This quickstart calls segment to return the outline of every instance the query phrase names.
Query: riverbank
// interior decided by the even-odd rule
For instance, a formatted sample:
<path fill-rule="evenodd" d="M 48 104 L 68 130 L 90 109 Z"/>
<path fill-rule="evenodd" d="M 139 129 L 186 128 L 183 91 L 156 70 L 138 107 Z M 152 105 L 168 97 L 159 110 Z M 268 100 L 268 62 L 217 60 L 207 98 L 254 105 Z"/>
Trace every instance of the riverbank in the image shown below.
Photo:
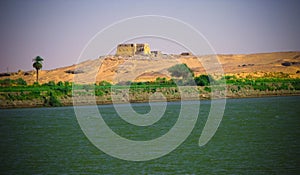
<path fill-rule="evenodd" d="M 262 77 L 249 76 L 242 78 L 232 75 L 226 75 L 217 79 L 210 75 L 201 75 L 193 78 L 196 85 L 187 80 L 179 79 L 174 79 L 158 78 L 152 82 L 124 82 L 116 84 L 110 84 L 109 82 L 103 81 L 97 84 L 75 84 L 71 82 L 60 82 L 56 83 L 52 81 L 42 84 L 26 85 L 22 80 L 9 80 L 0 87 L 0 108 L 14 108 L 37 107 L 56 107 L 61 106 L 106 104 L 119 103 L 137 103 L 153 101 L 169 101 L 217 99 L 224 98 L 244 98 L 255 97 L 278 96 L 300 96 L 300 78 L 291 78 L 289 75 L 281 73 L 273 74 L 267 74 Z"/>
<path fill-rule="evenodd" d="M 186 88 L 189 92 L 180 92 L 177 87 L 168 87 L 156 88 L 155 92 L 150 90 L 151 91 L 145 91 L 145 89 L 135 89 L 135 91 L 128 92 L 125 88 L 118 91 L 118 93 L 112 93 L 112 92 L 98 96 L 92 93 L 87 93 L 85 94 L 73 92 L 72 95 L 57 97 L 56 99 L 58 104 L 54 105 L 49 104 L 49 99 L 52 97 L 47 97 L 42 95 L 41 97 L 29 100 L 17 100 L 0 99 L 0 108 L 23 108 L 46 107 L 51 107 L 81 105 L 99 105 L 121 103 L 138 103 L 168 101 L 195 100 L 205 100 L 227 98 L 255 98 L 259 97 L 282 96 L 300 96 L 300 90 L 272 90 L 274 91 L 267 90 L 263 91 L 259 90 L 255 90 L 251 87 L 247 87 L 239 88 L 239 86 L 230 85 L 225 88 L 221 90 L 211 92 L 217 87 L 190 87 Z M 10 92 L 5 92 L 8 94 Z"/>

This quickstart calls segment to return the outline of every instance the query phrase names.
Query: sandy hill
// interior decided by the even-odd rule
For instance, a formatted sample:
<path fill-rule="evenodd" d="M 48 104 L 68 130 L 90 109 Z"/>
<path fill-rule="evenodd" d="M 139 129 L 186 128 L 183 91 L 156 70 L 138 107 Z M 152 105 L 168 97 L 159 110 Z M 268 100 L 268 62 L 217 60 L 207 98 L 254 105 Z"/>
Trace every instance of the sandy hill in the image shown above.
<path fill-rule="evenodd" d="M 300 77 L 300 52 L 277 52 L 273 53 L 269 53 L 229 55 L 222 55 L 192 56 L 170 55 L 163 55 L 158 57 L 140 56 L 127 57 L 105 56 L 97 59 L 85 61 L 75 65 L 49 70 L 41 70 L 39 76 L 39 82 L 42 84 L 51 81 L 67 81 L 71 82 L 75 81 L 79 83 L 93 83 L 103 81 L 103 80 L 115 83 L 125 81 L 152 81 L 159 77 L 165 77 L 169 79 L 170 75 L 167 70 L 168 68 L 177 64 L 184 63 L 188 65 L 195 73 L 197 75 L 202 74 L 206 74 L 207 71 L 211 73 L 216 73 L 221 72 L 213 65 L 218 65 L 217 61 L 218 59 L 221 64 L 225 74 L 235 74 L 239 76 L 245 76 L 250 74 L 254 76 L 261 76 L 266 73 L 275 72 L 281 72 L 289 74 L 292 77 Z M 1 74 L 0 79 L 10 78 L 11 79 L 23 78 L 28 84 L 32 84 L 35 80 L 36 72 L 34 70 L 27 72 L 20 71 L 16 73 L 6 74 Z"/>

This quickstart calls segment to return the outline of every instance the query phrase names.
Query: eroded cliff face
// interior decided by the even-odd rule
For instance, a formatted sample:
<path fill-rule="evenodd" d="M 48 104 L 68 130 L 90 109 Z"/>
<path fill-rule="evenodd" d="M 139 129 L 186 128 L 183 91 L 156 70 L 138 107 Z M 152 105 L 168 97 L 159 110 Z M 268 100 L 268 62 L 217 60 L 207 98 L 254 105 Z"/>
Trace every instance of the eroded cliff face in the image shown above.
<path fill-rule="evenodd" d="M 167 69 L 177 64 L 185 63 L 189 68 L 193 70 L 196 76 L 202 74 L 215 74 L 217 77 L 222 71 L 226 74 L 234 74 L 238 77 L 245 77 L 250 75 L 256 77 L 264 76 L 267 73 L 281 73 L 289 74 L 290 77 L 300 77 L 300 52 L 276 52 L 274 53 L 247 54 L 231 55 L 233 54 L 222 55 L 195 56 L 167 55 L 162 55 L 158 57 L 142 56 L 125 57 L 107 56 L 92 60 L 88 60 L 75 65 L 49 70 L 41 70 L 39 74 L 39 80 L 40 84 L 46 83 L 50 81 L 61 82 L 65 81 L 81 83 L 85 84 L 96 83 L 103 81 L 108 81 L 114 83 L 125 81 L 152 81 L 159 77 L 164 78 L 169 78 L 171 77 Z M 17 73 L 12 73 L 8 76 L 1 76 L 0 79 L 10 78 L 11 79 L 23 78 L 28 84 L 33 84 L 35 80 L 35 71 L 31 71 L 25 72 L 21 71 Z M 220 62 L 221 66 L 213 66 L 219 64 Z"/>

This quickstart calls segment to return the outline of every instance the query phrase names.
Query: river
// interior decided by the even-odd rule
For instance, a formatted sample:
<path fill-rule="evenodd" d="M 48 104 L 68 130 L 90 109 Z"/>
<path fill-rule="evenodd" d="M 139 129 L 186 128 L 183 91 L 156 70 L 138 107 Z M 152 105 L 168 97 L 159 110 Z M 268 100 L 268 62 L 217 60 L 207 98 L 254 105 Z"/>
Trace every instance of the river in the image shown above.
<path fill-rule="evenodd" d="M 73 107 L 44 108 L 0 109 L 0 147 L 1 155 L 0 174 L 300 174 L 300 97 L 268 97 L 262 98 L 228 99 L 224 115 L 216 134 L 206 145 L 199 147 L 198 142 L 210 108 L 210 101 L 201 101 L 199 117 L 191 133 L 183 143 L 172 152 L 162 157 L 147 161 L 127 161 L 112 157 L 95 147 L 83 133 L 77 121 Z M 133 140 L 150 140 L 168 132 L 177 120 L 181 102 L 169 102 L 166 111 L 167 117 L 163 117 L 155 125 L 144 128 L 140 127 L 132 127 L 118 117 L 112 105 L 103 105 L 98 107 L 106 123 L 118 134 Z M 133 104 L 133 108 L 140 114 L 147 113 L 150 109 L 147 103 Z"/>

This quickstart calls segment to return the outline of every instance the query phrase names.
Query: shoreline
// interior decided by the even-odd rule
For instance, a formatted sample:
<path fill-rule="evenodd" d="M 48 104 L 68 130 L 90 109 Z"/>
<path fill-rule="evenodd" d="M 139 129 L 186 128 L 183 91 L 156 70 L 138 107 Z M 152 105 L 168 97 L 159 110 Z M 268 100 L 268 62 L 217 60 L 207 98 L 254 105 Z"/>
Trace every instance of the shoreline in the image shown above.
<path fill-rule="evenodd" d="M 82 106 L 99 105 L 123 104 L 129 103 L 125 101 L 123 102 L 112 103 L 114 102 L 108 100 L 104 101 L 93 101 L 89 101 L 85 103 L 84 102 L 78 103 L 74 105 L 73 101 L 73 97 L 61 103 L 63 105 L 59 106 L 50 106 L 44 105 L 39 99 L 40 103 L 37 103 L 38 99 L 26 101 L 20 101 L 13 103 L 3 105 L 1 102 L 0 109 L 16 109 L 21 108 L 19 109 L 26 108 L 42 108 L 47 107 L 51 108 L 58 107 Z M 241 96 L 237 94 L 228 96 L 226 96 L 225 99 L 234 99 L 251 98 L 255 98 L 276 97 L 283 97 L 296 96 L 300 96 L 300 91 L 297 91 L 293 93 L 279 93 L 273 94 L 269 93 L 263 94 L 253 94 L 245 96 Z M 187 98 L 183 99 L 179 98 L 167 99 L 167 102 L 190 101 L 199 100 L 213 100 L 224 99 L 224 98 L 200 98 L 202 97 L 197 98 L 193 97 L 195 98 Z M 130 103 L 148 103 L 149 99 L 147 99 L 142 100 L 132 100 L 128 102 Z M 163 102 L 163 100 L 153 100 L 150 102 Z"/>

